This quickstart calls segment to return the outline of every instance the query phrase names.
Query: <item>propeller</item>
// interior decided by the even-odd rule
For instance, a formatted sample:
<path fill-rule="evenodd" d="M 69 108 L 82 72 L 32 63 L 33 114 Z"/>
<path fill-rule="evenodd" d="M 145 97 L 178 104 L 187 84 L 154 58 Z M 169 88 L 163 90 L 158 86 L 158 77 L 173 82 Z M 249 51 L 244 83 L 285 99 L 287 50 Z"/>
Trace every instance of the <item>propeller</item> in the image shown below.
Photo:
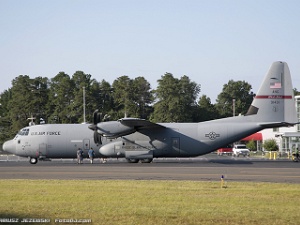
<path fill-rule="evenodd" d="M 98 110 L 95 110 L 93 114 L 93 124 L 89 125 L 89 129 L 93 130 L 94 132 L 94 141 L 96 144 L 100 144 L 101 146 L 102 142 L 102 138 L 101 136 L 97 131 L 97 124 L 101 122 L 102 120 L 102 113 L 99 113 Z"/>

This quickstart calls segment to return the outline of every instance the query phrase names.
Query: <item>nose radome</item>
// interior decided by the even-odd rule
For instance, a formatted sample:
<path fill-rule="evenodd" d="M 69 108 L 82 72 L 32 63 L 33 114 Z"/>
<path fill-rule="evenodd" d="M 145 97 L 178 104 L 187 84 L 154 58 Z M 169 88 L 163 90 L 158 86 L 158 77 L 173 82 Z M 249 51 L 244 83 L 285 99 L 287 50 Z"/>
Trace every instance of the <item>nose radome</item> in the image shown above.
<path fill-rule="evenodd" d="M 11 140 L 7 141 L 3 144 L 3 151 L 10 152 L 8 153 L 13 153 L 14 155 L 16 148 L 16 147 L 13 141 Z"/>

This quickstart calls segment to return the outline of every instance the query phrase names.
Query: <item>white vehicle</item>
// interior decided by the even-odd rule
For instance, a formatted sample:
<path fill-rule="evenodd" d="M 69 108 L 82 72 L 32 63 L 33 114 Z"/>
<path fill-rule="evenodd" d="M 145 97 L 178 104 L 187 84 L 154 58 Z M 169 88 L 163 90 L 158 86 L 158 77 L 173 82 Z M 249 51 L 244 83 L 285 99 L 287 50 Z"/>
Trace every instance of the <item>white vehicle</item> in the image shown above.
<path fill-rule="evenodd" d="M 238 144 L 234 145 L 234 146 L 232 150 L 233 154 L 233 156 L 235 156 L 240 157 L 238 156 L 243 155 L 245 158 L 245 156 L 249 156 L 250 154 L 250 150 L 245 146 L 247 145 L 241 144 Z"/>

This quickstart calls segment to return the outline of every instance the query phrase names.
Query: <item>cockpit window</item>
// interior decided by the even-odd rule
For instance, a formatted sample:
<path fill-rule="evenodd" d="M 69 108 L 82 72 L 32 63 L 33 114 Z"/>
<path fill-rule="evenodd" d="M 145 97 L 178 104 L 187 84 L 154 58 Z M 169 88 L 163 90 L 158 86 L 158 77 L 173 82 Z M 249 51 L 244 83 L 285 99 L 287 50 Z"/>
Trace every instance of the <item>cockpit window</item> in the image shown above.
<path fill-rule="evenodd" d="M 23 128 L 25 129 L 21 129 L 18 133 L 18 135 L 25 136 L 27 136 L 29 133 L 29 128 Z"/>

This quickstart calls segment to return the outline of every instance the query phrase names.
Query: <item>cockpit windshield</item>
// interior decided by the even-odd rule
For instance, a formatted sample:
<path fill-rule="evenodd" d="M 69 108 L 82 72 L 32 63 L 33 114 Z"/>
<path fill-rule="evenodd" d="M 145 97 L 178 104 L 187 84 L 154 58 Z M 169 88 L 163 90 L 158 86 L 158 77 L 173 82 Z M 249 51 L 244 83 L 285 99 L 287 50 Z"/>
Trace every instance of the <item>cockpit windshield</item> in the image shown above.
<path fill-rule="evenodd" d="M 29 128 L 25 128 L 21 129 L 18 133 L 18 135 L 25 136 L 27 136 L 29 133 Z"/>

